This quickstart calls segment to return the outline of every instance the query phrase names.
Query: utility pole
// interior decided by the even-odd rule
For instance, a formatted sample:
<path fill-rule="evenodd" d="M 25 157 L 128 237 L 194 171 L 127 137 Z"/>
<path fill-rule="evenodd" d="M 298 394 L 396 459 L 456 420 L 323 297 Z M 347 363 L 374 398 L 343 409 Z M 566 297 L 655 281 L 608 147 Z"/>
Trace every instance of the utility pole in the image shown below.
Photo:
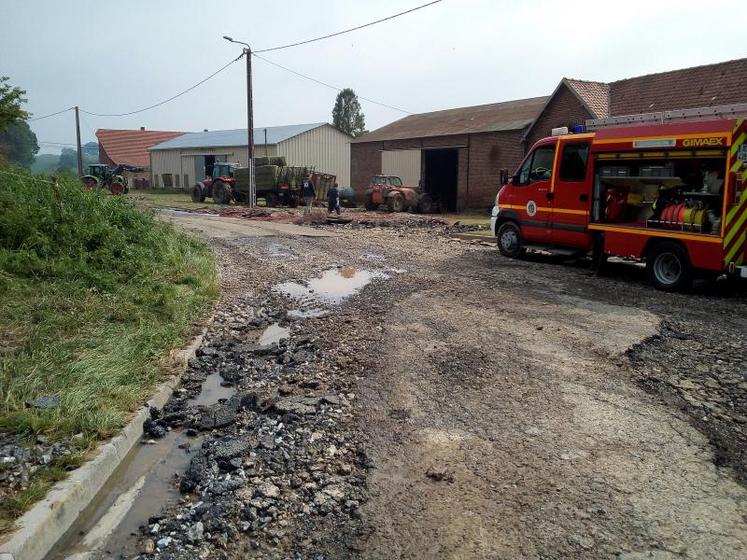
<path fill-rule="evenodd" d="M 249 206 L 252 208 L 256 207 L 256 183 L 254 153 L 253 114 L 252 75 L 252 56 L 250 44 L 241 41 L 237 41 L 226 35 L 222 37 L 229 42 L 244 45 L 243 53 L 246 58 L 247 88 L 247 129 L 249 181 Z"/>
<path fill-rule="evenodd" d="M 249 204 L 250 208 L 256 208 L 256 180 L 255 171 L 254 148 L 253 117 L 252 71 L 252 59 L 251 48 L 248 46 L 243 50 L 246 57 L 247 83 L 247 112 L 248 134 L 248 161 L 250 178 L 249 193 Z"/>
<path fill-rule="evenodd" d="M 77 160 L 78 172 L 79 176 L 83 176 L 83 163 L 82 154 L 81 139 L 80 130 L 79 107 L 75 105 L 76 138 L 77 146 Z"/>

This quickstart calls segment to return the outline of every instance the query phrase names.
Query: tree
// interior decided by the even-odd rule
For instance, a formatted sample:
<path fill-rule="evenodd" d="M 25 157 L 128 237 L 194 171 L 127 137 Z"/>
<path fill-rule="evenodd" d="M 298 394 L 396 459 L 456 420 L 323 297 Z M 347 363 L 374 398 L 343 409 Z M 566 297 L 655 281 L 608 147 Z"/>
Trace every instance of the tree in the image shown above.
<path fill-rule="evenodd" d="M 362 113 L 360 104 L 357 96 L 353 90 L 349 88 L 344 88 L 337 96 L 332 113 L 333 121 L 333 125 L 340 130 L 355 137 L 362 135 L 365 131 L 365 115 Z"/>
<path fill-rule="evenodd" d="M 29 118 L 29 113 L 25 111 L 21 108 L 21 104 L 26 102 L 25 95 L 25 91 L 17 87 L 13 87 L 8 84 L 9 78 L 4 76 L 0 76 L 0 132 L 12 124 L 20 121 L 24 121 Z"/>
<path fill-rule="evenodd" d="M 58 171 L 71 170 L 77 171 L 77 150 L 72 148 L 64 147 L 66 148 L 62 148 L 61 153 L 59 160 L 58 167 Z"/>
<path fill-rule="evenodd" d="M 39 152 L 39 147 L 36 136 L 31 130 L 28 124 L 25 120 L 20 120 L 7 125 L 4 129 L 0 130 L 0 151 L 3 157 L 9 161 L 16 163 L 25 167 L 31 167 L 35 160 L 35 155 Z"/>

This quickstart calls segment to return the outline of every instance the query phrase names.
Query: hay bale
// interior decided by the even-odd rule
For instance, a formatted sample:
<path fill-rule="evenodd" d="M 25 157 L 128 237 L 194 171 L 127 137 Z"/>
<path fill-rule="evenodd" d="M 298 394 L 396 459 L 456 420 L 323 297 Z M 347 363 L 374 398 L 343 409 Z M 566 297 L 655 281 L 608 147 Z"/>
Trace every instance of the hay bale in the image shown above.
<path fill-rule="evenodd" d="M 262 157 L 254 157 L 255 167 L 270 165 L 272 162 L 271 163 L 271 158 L 264 156 Z"/>

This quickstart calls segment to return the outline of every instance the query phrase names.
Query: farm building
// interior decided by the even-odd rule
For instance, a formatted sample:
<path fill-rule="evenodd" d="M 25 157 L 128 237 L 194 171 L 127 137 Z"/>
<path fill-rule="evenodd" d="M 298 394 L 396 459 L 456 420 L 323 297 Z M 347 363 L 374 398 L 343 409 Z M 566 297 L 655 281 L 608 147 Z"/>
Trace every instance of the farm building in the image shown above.
<path fill-rule="evenodd" d="M 99 162 L 115 168 L 119 165 L 125 165 L 133 167 L 141 167 L 145 170 L 140 173 L 126 173 L 131 184 L 140 187 L 147 187 L 150 180 L 150 161 L 148 149 L 154 145 L 182 135 L 185 132 L 147 130 L 142 127 L 137 130 L 97 129 L 96 134 L 99 146 Z"/>
<path fill-rule="evenodd" d="M 247 129 L 235 129 L 186 134 L 149 148 L 154 187 L 188 188 L 211 173 L 214 162 L 225 161 L 247 166 L 248 162 L 247 147 Z M 336 175 L 339 185 L 350 185 L 350 142 L 352 138 L 327 123 L 308 124 L 254 128 L 255 156 L 284 156 L 289 166 L 309 166 L 318 171 Z"/>
<path fill-rule="evenodd" d="M 412 115 L 392 123 L 354 140 L 351 146 L 351 185 L 359 195 L 364 191 L 371 177 L 379 173 L 400 175 L 406 184 L 415 185 L 422 181 L 424 188 L 447 204 L 450 210 L 491 206 L 497 193 L 500 169 L 516 170 L 528 149 L 539 139 L 549 135 L 553 127 L 582 125 L 589 119 L 747 102 L 747 58 L 722 63 L 642 76 L 608 83 L 563 78 L 550 96 Z"/>

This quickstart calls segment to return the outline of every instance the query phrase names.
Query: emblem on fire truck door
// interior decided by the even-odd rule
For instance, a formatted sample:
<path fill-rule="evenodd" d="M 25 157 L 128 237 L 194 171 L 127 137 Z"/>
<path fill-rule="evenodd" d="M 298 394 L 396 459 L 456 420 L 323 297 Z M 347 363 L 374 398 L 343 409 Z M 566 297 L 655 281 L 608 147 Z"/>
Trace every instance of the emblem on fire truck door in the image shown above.
<path fill-rule="evenodd" d="M 535 201 L 529 200 L 526 206 L 527 215 L 531 216 L 535 216 L 537 211 L 537 206 Z"/>

